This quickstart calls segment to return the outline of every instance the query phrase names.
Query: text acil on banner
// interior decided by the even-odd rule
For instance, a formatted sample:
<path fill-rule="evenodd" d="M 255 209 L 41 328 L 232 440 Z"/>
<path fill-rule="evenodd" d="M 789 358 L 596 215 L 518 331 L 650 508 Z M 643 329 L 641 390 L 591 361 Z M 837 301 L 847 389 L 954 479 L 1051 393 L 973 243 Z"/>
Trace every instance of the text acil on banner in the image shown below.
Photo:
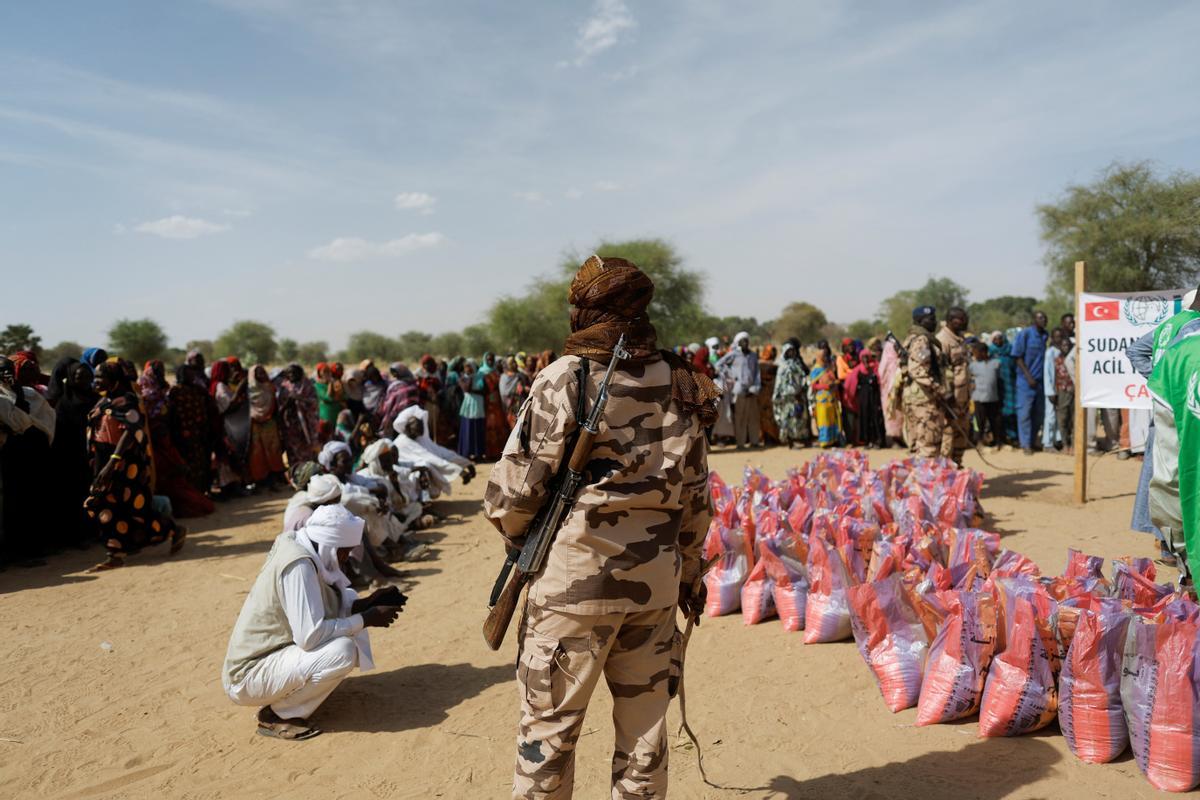
<path fill-rule="evenodd" d="M 1077 356 L 1080 360 L 1081 395 L 1083 407 L 1104 408 L 1150 409 L 1151 403 L 1145 380 L 1133 370 L 1125 354 L 1128 346 L 1181 310 L 1185 289 L 1128 293 L 1085 293 L 1080 295 L 1081 316 L 1077 321 Z"/>

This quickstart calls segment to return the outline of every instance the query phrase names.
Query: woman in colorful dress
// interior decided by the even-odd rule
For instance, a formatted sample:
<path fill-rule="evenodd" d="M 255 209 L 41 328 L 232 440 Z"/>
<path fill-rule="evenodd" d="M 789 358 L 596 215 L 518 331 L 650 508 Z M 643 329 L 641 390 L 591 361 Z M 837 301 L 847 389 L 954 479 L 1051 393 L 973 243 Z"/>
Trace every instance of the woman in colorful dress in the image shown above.
<path fill-rule="evenodd" d="M 262 364 L 252 367 L 248 389 L 251 427 L 249 452 L 247 462 L 247 476 L 250 482 L 272 489 L 285 481 L 282 442 L 276 415 L 276 405 L 275 387 Z"/>
<path fill-rule="evenodd" d="M 168 394 L 168 424 L 173 445 L 183 461 L 186 478 L 193 489 L 203 494 L 210 493 L 213 484 L 212 458 L 215 447 L 220 440 L 220 416 L 216 409 L 215 402 L 205 389 L 201 388 L 197 368 L 188 362 L 177 368 L 175 385 L 170 388 Z"/>
<path fill-rule="evenodd" d="M 123 566 L 127 557 L 144 547 L 170 540 L 170 554 L 177 553 L 184 543 L 187 531 L 154 507 L 150 479 L 149 437 L 136 395 L 122 365 L 106 361 L 97 367 L 94 387 L 103 395 L 89 415 L 89 444 L 95 476 L 85 506 L 89 515 L 95 520 L 108 552 L 108 559 L 89 570 L 100 571 Z"/>
<path fill-rule="evenodd" d="M 457 450 L 460 455 L 473 461 L 482 460 L 486 455 L 486 409 L 485 400 L 486 388 L 483 377 L 478 371 L 474 360 L 466 360 L 458 377 L 458 383 L 463 397 L 459 411 L 460 424 L 457 445 Z"/>
<path fill-rule="evenodd" d="M 772 395 L 773 415 L 779 430 L 780 441 L 791 448 L 797 445 L 805 447 L 811 444 L 812 434 L 808 403 L 808 370 L 799 354 L 799 341 L 793 338 L 788 340 L 783 346 Z"/>
<path fill-rule="evenodd" d="M 812 402 L 812 413 L 817 429 L 819 447 L 824 448 L 836 447 L 842 443 L 840 403 L 838 397 L 839 384 L 827 349 L 820 352 L 809 376 Z"/>
<path fill-rule="evenodd" d="M 518 359 L 513 356 L 505 360 L 504 372 L 500 377 L 499 388 L 502 404 L 510 428 L 516 424 L 516 417 L 528 394 L 531 383 L 528 377 L 519 367 Z"/>
<path fill-rule="evenodd" d="M 483 379 L 485 410 L 485 454 L 487 459 L 494 460 L 500 457 L 508 437 L 510 428 L 500 390 L 500 372 L 496 369 L 495 354 L 485 352 L 479 372 Z"/>
<path fill-rule="evenodd" d="M 207 515 L 215 509 L 204 491 L 193 486 L 189 478 L 188 467 L 175 445 L 171 432 L 171 421 L 169 409 L 169 385 L 166 380 L 163 362 L 156 359 L 146 362 L 137 383 L 146 419 L 146 428 L 151 442 L 152 476 L 152 489 L 155 494 L 168 497 L 171 501 L 172 513 L 179 517 L 191 517 Z"/>
<path fill-rule="evenodd" d="M 1011 344 L 1003 331 L 995 331 L 992 336 L 989 348 L 989 357 L 999 358 L 1000 364 L 999 372 L 1001 393 L 1001 415 L 1004 427 L 1005 440 L 1010 443 L 1018 441 L 1017 420 L 1017 372 L 1015 359 L 1011 353 Z"/>
<path fill-rule="evenodd" d="M 318 434 L 319 418 L 317 392 L 299 364 L 293 363 L 281 372 L 276 381 L 277 419 L 280 425 L 283 444 L 289 468 L 314 460 L 321 447 Z"/>
<path fill-rule="evenodd" d="M 53 367 L 46 397 L 54 407 L 56 421 L 51 449 L 51 459 L 56 480 L 50 483 L 47 510 L 53 521 L 51 527 L 58 545 L 84 548 L 95 539 L 95 527 L 82 509 L 93 478 L 87 443 L 88 415 L 99 399 L 92 389 L 93 374 L 90 366 L 67 356 Z"/>
<path fill-rule="evenodd" d="M 321 362 L 316 365 L 314 387 L 318 401 L 319 411 L 319 438 L 322 443 L 328 441 L 333 437 L 339 413 L 345 408 L 345 394 L 340 375 L 342 366 L 336 363 L 332 364 Z"/>
<path fill-rule="evenodd" d="M 210 391 L 222 419 L 224 440 L 224 452 L 219 455 L 217 481 L 222 490 L 222 498 L 245 494 L 246 472 L 246 463 L 249 451 L 251 426 L 247 375 L 238 358 L 231 356 L 212 364 L 210 380 Z"/>

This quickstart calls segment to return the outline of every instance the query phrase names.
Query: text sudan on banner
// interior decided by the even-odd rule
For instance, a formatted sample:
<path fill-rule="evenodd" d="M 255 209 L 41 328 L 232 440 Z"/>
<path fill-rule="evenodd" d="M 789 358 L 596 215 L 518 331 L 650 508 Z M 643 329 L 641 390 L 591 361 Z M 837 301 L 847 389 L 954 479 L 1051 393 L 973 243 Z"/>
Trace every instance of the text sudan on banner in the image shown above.
<path fill-rule="evenodd" d="M 1127 347 L 1182 309 L 1183 290 L 1167 290 L 1130 293 L 1082 294 L 1077 336 L 1078 354 L 1081 370 L 1081 397 L 1083 406 L 1097 408 L 1150 408 L 1151 404 L 1144 379 L 1133 370 L 1125 354 Z"/>

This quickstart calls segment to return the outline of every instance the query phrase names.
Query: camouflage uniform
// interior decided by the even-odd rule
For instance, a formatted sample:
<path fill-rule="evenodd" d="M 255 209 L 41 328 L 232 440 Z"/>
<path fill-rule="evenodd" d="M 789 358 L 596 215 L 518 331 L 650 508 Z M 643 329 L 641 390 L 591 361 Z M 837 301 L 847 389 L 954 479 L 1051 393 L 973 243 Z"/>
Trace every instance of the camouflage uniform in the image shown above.
<path fill-rule="evenodd" d="M 939 343 L 928 331 L 914 323 L 903 344 L 909 358 L 901 365 L 904 383 L 903 395 L 904 435 L 911 452 L 922 457 L 951 456 L 952 438 L 946 436 L 947 421 L 944 413 L 932 397 L 946 397 L 948 390 L 946 379 L 948 365 Z"/>
<path fill-rule="evenodd" d="M 969 362 L 969 352 L 962 337 L 952 331 L 947 325 L 943 324 L 936 337 L 945 356 L 948 367 L 947 378 L 952 390 L 949 402 L 958 417 L 958 423 L 947 420 L 944 437 L 949 440 L 950 454 L 954 461 L 961 465 L 963 453 L 971 446 L 969 439 L 965 432 L 969 423 L 969 416 L 971 385 Z"/>
<path fill-rule="evenodd" d="M 564 798 L 572 795 L 575 745 L 592 691 L 602 673 L 614 698 L 615 749 L 612 766 L 612 798 L 665 796 L 668 753 L 664 718 L 669 701 L 668 680 L 677 670 L 679 637 L 674 620 L 681 582 L 691 583 L 700 570 L 700 549 L 712 514 L 708 494 L 706 441 L 696 415 L 682 415 L 672 398 L 670 368 L 664 361 L 622 365 L 614 375 L 609 400 L 577 500 L 550 548 L 543 571 L 531 581 L 521 629 L 517 669 L 522 708 L 513 796 L 517 798 Z M 485 493 L 485 512 L 514 546 L 545 499 L 548 485 L 564 459 L 575 424 L 580 359 L 569 355 L 548 366 L 536 379 Z M 586 388 L 589 409 L 606 365 L 591 362 Z"/>

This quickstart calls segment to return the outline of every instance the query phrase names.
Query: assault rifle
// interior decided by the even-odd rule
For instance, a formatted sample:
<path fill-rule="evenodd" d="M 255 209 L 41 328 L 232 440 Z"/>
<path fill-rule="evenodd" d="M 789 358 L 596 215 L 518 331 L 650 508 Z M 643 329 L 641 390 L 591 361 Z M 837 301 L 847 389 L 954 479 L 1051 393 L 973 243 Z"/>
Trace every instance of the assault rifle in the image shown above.
<path fill-rule="evenodd" d="M 492 650 L 499 650 L 517 605 L 521 591 L 541 568 L 554 537 L 573 504 L 588 462 L 609 395 L 609 385 L 619 361 L 627 359 L 631 356 L 624 348 L 624 334 L 613 349 L 612 357 L 599 387 L 595 404 L 580 429 L 569 459 L 551 484 L 548 500 L 531 522 L 520 552 L 509 552 L 495 583 L 489 601 L 489 613 L 482 628 L 485 640 Z"/>

